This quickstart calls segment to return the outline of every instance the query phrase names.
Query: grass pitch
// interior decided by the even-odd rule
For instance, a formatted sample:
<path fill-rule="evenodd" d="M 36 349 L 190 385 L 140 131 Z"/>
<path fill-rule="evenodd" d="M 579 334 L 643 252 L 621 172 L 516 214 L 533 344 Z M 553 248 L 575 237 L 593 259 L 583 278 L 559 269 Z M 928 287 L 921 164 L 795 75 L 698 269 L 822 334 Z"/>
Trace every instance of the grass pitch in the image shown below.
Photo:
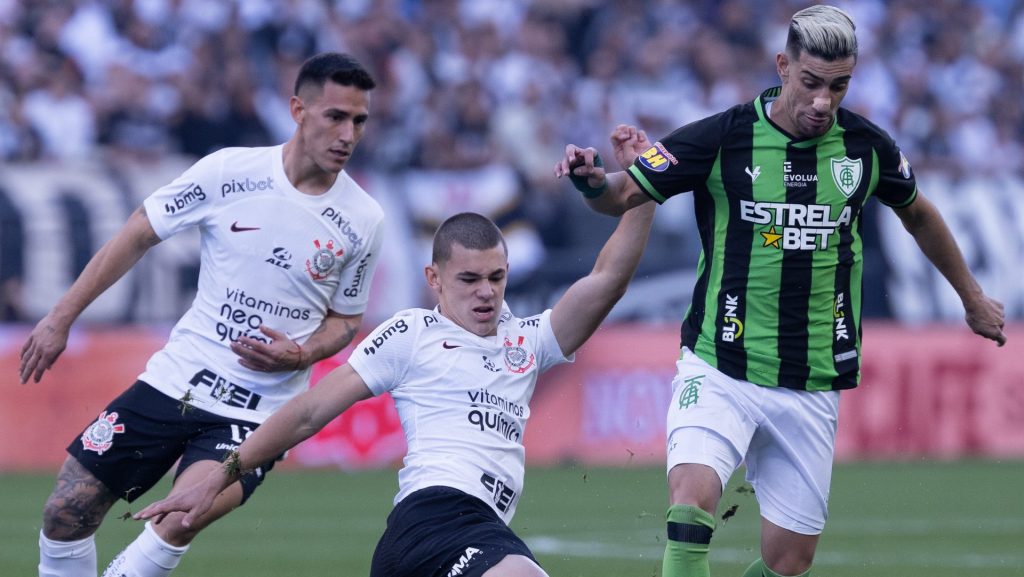
<path fill-rule="evenodd" d="M 966 575 L 993 577 L 1024 577 L 1024 462 L 911 463 L 839 464 L 833 476 L 830 521 L 821 540 L 814 572 L 816 576 L 859 577 L 866 574 L 906 577 L 960 577 Z M 178 577 L 344 576 L 368 574 L 371 552 L 382 530 L 397 485 L 394 471 L 348 473 L 332 471 L 275 471 L 249 504 L 207 529 L 193 545 L 174 575 Z M 552 577 L 660 576 L 666 502 L 663 472 L 659 469 L 595 469 L 570 467 L 528 470 L 526 488 L 512 527 L 527 541 Z M 0 575 L 36 575 L 37 541 L 42 505 L 53 485 L 53 475 L 0 474 Z M 724 495 L 719 514 L 736 504 L 735 516 L 720 524 L 712 542 L 712 573 L 718 577 L 739 576 L 757 554 L 759 517 L 754 497 L 743 490 L 739 475 Z M 134 505 L 116 504 L 97 536 L 100 569 L 142 529 L 139 523 L 118 518 L 165 494 L 166 481 Z"/>

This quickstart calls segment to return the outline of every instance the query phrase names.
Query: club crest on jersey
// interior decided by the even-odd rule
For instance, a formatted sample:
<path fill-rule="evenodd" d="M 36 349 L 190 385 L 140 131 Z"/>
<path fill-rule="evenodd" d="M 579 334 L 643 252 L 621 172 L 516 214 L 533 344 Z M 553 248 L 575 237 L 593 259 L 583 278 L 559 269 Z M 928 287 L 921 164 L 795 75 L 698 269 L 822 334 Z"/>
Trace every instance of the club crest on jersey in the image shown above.
<path fill-rule="evenodd" d="M 114 412 L 108 414 L 104 410 L 95 422 L 86 429 L 81 438 L 84 450 L 93 451 L 101 455 L 112 446 L 115 433 L 123 433 L 126 425 L 117 423 L 118 413 Z"/>
<path fill-rule="evenodd" d="M 850 198 L 860 184 L 862 176 L 862 163 L 861 159 L 854 160 L 844 156 L 842 159 L 831 158 L 831 169 L 833 178 L 837 187 L 845 197 Z"/>
<path fill-rule="evenodd" d="M 314 240 L 313 243 L 317 249 L 313 256 L 306 260 L 306 270 L 314 281 L 319 281 L 324 279 L 328 276 L 335 266 L 338 257 L 342 256 L 344 250 L 340 248 L 335 249 L 335 244 L 333 240 L 329 240 L 322 246 L 320 240 Z"/>
<path fill-rule="evenodd" d="M 515 344 L 506 337 L 504 338 L 504 358 L 506 366 L 511 372 L 520 374 L 525 372 L 531 368 L 535 362 L 535 355 L 529 353 L 522 347 L 525 337 L 519 336 Z"/>

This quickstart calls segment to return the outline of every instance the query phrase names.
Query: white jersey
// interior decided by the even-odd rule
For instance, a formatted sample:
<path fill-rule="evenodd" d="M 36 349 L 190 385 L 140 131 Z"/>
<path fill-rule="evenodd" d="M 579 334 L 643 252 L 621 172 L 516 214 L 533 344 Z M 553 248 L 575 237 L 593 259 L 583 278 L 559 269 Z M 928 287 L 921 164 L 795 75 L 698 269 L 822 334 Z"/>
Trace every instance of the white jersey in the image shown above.
<path fill-rule="evenodd" d="M 383 210 L 343 171 L 330 190 L 318 196 L 303 194 L 292 186 L 283 170 L 283 145 L 260 148 L 228 148 L 207 156 L 144 201 L 145 210 L 157 235 L 163 240 L 189 227 L 199 227 L 201 241 L 198 292 L 192 305 L 175 326 L 165 347 L 150 358 L 140 379 L 174 398 L 188 397 L 194 406 L 219 415 L 260 423 L 284 403 L 307 388 L 309 371 L 263 373 L 244 368 L 229 345 L 244 334 L 256 339 L 268 339 L 259 329 L 260 324 L 286 334 L 301 345 L 320 325 L 328 310 L 347 315 L 361 314 L 366 308 L 370 284 L 380 251 Z"/>
<path fill-rule="evenodd" d="M 539 374 L 555 365 L 573 360 L 563 355 L 550 325 L 550 311 L 520 320 L 504 308 L 494 337 L 480 337 L 458 326 L 435 310 L 407 309 L 384 322 L 360 343 L 348 361 L 376 396 L 389 391 L 394 400 L 409 448 L 399 475 L 399 491 L 395 498 L 396 504 L 412 492 L 431 486 L 449 486 L 482 499 L 508 524 L 514 513 L 523 487 L 525 454 L 522 440 L 530 410 L 528 406 Z"/>

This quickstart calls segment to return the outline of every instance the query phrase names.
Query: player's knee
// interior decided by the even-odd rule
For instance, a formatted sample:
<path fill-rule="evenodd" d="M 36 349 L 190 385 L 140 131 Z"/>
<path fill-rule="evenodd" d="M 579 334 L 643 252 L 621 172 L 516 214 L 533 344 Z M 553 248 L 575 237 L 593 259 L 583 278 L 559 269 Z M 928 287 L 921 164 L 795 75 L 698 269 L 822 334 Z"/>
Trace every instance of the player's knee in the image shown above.
<path fill-rule="evenodd" d="M 783 528 L 763 518 L 762 529 L 762 543 L 761 550 L 763 563 L 770 569 L 780 575 L 802 575 L 811 568 L 820 534 L 804 534 Z"/>
<path fill-rule="evenodd" d="M 814 549 L 807 550 L 799 547 L 795 547 L 791 549 L 777 549 L 773 552 L 763 551 L 763 562 L 769 569 L 777 574 L 787 576 L 803 575 L 811 568 L 814 556 Z"/>
<path fill-rule="evenodd" d="M 178 547 L 183 547 L 190 544 L 192 541 L 206 525 L 186 527 L 181 524 L 181 520 L 185 514 L 177 512 L 168 514 L 157 523 L 153 523 L 152 525 L 157 534 L 162 540 L 171 545 Z"/>
<path fill-rule="evenodd" d="M 669 475 L 669 497 L 672 505 L 692 505 L 714 514 L 721 496 L 721 483 L 715 470 L 708 466 L 696 464 L 681 464 L 672 468 Z"/>

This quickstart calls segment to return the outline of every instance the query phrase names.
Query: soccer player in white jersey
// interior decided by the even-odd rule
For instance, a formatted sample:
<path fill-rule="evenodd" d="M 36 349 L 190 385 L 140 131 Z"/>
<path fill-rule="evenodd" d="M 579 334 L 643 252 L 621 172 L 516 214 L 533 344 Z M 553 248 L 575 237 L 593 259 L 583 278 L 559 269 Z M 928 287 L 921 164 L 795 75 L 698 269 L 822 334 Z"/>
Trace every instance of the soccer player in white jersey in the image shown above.
<path fill-rule="evenodd" d="M 649 232 L 654 210 L 647 206 L 626 212 L 598 256 L 591 274 L 575 282 L 549 311 L 519 319 L 503 305 L 508 269 L 507 250 L 499 229 L 489 219 L 474 213 L 461 213 L 446 220 L 435 233 L 432 264 L 425 268 L 426 281 L 440 301 L 434 310 L 408 309 L 382 324 L 357 346 L 348 363 L 331 372 L 314 388 L 289 402 L 241 445 L 231 458 L 191 490 L 177 493 L 138 512 L 136 519 L 158 518 L 170 511 L 187 511 L 181 523 L 201 522 L 221 491 L 245 472 L 265 463 L 310 436 L 357 401 L 389 391 L 393 395 L 408 445 L 394 506 L 372 559 L 371 577 L 478 577 L 545 576 L 527 546 L 508 528 L 523 489 L 525 455 L 522 439 L 530 413 L 529 402 L 540 374 L 558 363 L 568 362 L 620 298 L 636 268 Z M 618 155 L 647 140 L 641 132 L 622 126 L 612 136 Z"/>
<path fill-rule="evenodd" d="M 118 498 L 131 502 L 151 488 L 180 458 L 172 494 L 202 478 L 278 408 L 308 387 L 309 367 L 348 345 L 359 328 L 379 253 L 383 211 L 344 171 L 368 120 L 372 77 L 358 61 L 342 53 L 322 53 L 307 60 L 299 71 L 290 105 L 297 127 L 290 141 L 274 147 L 225 149 L 207 156 L 146 199 L 118 234 L 95 255 L 69 290 L 33 330 L 21 352 L 20 381 L 39 380 L 65 348 L 71 324 L 88 305 L 130 269 L 150 247 L 187 228 L 199 227 L 201 263 L 196 300 L 174 328 L 165 347 L 153 355 L 136 383 L 113 401 L 70 445 L 54 489 L 46 503 L 40 539 L 40 577 L 96 576 L 95 531 Z M 151 524 L 109 564 L 103 576 L 158 577 L 170 574 L 199 531 L 247 500 L 269 470 L 271 463 L 236 480 L 222 492 L 214 506 L 188 527 L 170 518 Z"/>

